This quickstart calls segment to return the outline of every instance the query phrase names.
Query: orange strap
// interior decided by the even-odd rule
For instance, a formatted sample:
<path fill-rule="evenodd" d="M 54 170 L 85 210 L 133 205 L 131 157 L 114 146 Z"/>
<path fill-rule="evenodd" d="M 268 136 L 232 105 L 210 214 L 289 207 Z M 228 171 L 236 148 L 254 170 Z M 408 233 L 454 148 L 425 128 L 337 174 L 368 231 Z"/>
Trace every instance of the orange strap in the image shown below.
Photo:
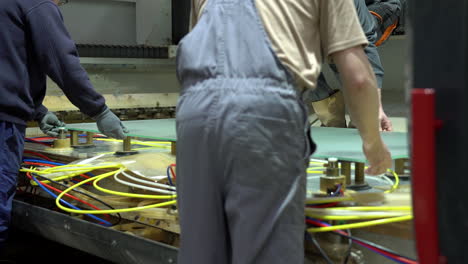
<path fill-rule="evenodd" d="M 383 23 L 383 18 L 377 13 L 373 11 L 369 11 L 372 15 L 376 16 L 380 21 L 380 23 Z"/>
<path fill-rule="evenodd" d="M 378 46 L 379 46 L 385 42 L 390 36 L 397 26 L 398 24 L 398 19 L 397 21 L 386 29 L 381 38 L 377 41 L 375 45 Z"/>

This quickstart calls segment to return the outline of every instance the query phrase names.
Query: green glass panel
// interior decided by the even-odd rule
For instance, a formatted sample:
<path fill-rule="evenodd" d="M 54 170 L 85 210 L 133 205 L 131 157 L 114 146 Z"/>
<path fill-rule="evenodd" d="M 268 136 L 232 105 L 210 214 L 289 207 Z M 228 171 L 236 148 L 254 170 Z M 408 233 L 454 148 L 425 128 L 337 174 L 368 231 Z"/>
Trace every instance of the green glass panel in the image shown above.
<path fill-rule="evenodd" d="M 362 152 L 362 142 L 357 130 L 353 129 L 314 127 L 312 129 L 312 137 L 317 145 L 317 151 L 311 156 L 317 158 L 322 158 L 335 157 L 340 160 L 358 162 L 365 162 L 366 160 Z M 176 141 L 175 119 L 157 119 L 155 120 L 148 120 L 126 121 L 123 122 L 126 127 L 130 129 L 128 136 L 154 140 L 171 141 Z M 407 133 L 387 132 L 383 132 L 382 136 L 385 142 L 388 146 L 394 159 L 408 158 L 408 148 Z M 83 123 L 81 124 L 71 124 L 66 127 L 70 130 L 99 133 L 95 123 Z"/>
<path fill-rule="evenodd" d="M 357 130 L 358 129 L 333 128 L 317 127 L 313 127 L 311 132 L 313 140 L 317 143 L 317 149 L 312 157 L 321 158 L 335 157 L 342 161 L 366 162 L 366 159 L 362 151 L 362 141 Z M 408 158 L 408 148 L 407 133 L 395 132 L 382 132 L 382 138 L 389 148 L 393 159 L 397 159 Z"/>
<path fill-rule="evenodd" d="M 147 139 L 165 141 L 176 141 L 175 119 L 156 119 L 154 120 L 145 120 L 127 121 L 123 121 L 123 124 L 131 131 L 127 135 L 131 137 L 145 138 Z M 67 124 L 67 129 L 79 131 L 88 132 L 100 133 L 97 128 L 96 123 L 82 123 L 78 124 Z"/>

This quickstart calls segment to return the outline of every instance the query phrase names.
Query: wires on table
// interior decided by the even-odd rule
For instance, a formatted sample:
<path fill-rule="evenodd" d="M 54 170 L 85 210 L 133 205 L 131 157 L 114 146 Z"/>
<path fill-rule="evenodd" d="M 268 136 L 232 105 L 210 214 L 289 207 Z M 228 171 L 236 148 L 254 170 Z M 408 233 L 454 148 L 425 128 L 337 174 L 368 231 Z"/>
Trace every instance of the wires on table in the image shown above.
<path fill-rule="evenodd" d="M 171 172 L 171 168 L 169 165 L 167 168 L 167 177 L 168 181 L 171 186 L 175 186 L 174 185 L 172 181 Z"/>
<path fill-rule="evenodd" d="M 348 249 L 343 263 L 346 264 L 347 264 L 352 253 L 353 240 L 350 238 L 348 238 Z M 349 228 L 347 231 L 349 237 L 351 237 L 351 231 Z"/>
<path fill-rule="evenodd" d="M 24 150 L 23 152 L 24 154 L 28 154 L 38 157 L 42 158 L 48 161 L 52 161 L 53 160 L 48 157 L 40 153 L 28 150 Z"/>
<path fill-rule="evenodd" d="M 153 195 L 121 192 L 103 188 L 97 184 L 104 179 L 121 173 L 125 173 L 126 167 L 119 163 L 112 163 L 106 162 L 98 165 L 77 164 L 73 164 L 58 166 L 42 163 L 35 163 L 38 165 L 45 165 L 53 167 L 42 169 L 32 169 L 22 168 L 21 171 L 48 178 L 46 175 L 54 175 L 53 181 L 58 181 L 68 179 L 72 179 L 79 175 L 88 174 L 95 170 L 110 169 L 115 169 L 115 170 L 90 178 L 84 180 L 70 187 L 69 186 L 56 197 L 56 205 L 61 209 L 69 213 L 86 214 L 109 214 L 135 211 L 160 207 L 164 207 L 176 204 L 175 187 L 155 183 L 174 190 L 169 191 L 169 195 Z M 74 208 L 66 207 L 62 205 L 62 197 L 79 186 L 92 182 L 93 187 L 100 191 L 111 194 L 126 197 L 146 199 L 168 200 L 170 201 L 129 208 L 105 210 L 81 210 Z M 41 182 L 37 180 L 33 183 L 37 185 L 50 182 L 52 179 L 48 179 Z M 30 160 L 25 162 L 34 163 Z"/>
<path fill-rule="evenodd" d="M 392 173 L 395 178 L 395 182 L 389 190 L 385 191 L 385 193 L 391 193 L 398 189 L 400 181 L 398 174 L 393 170 L 389 170 L 391 169 L 387 170 Z"/>
<path fill-rule="evenodd" d="M 167 167 L 167 177 L 168 181 L 171 186 L 174 186 L 172 179 L 176 179 L 176 175 L 174 169 L 173 169 L 176 165 L 174 164 L 172 164 Z"/>
<path fill-rule="evenodd" d="M 63 200 L 53 193 L 48 189 L 39 181 L 33 176 L 31 174 L 31 179 L 35 181 L 38 185 L 41 188 L 46 192 L 55 198 L 60 200 L 62 203 L 78 211 L 82 209 L 80 209 L 77 207 Z M 98 221 L 100 225 L 101 224 L 107 226 L 111 226 L 113 225 L 109 222 L 103 219 L 102 219 L 90 214 L 85 214 L 88 216 Z M 60 193 L 63 194 L 63 192 Z"/>
<path fill-rule="evenodd" d="M 64 164 L 56 162 L 47 161 L 35 159 L 23 159 L 23 163 L 30 165 L 39 166 L 54 167 L 59 166 L 63 166 Z M 29 179 L 34 180 L 33 178 L 40 178 L 59 186 L 63 188 L 68 188 L 69 186 L 42 176 L 38 175 L 33 175 L 29 172 L 27 172 L 26 175 Z M 103 201 L 99 199 L 94 196 L 88 194 L 77 190 L 73 191 L 87 197 L 111 209 L 115 209 L 113 207 Z M 101 210 L 101 209 L 87 202 L 80 199 L 75 196 L 66 193 L 66 196 L 88 206 L 96 210 Z M 62 191 L 51 186 L 44 182 L 36 181 L 36 183 L 40 182 L 40 185 L 58 193 L 61 193 Z M 121 222 L 122 218 L 120 214 L 117 214 L 118 219 L 116 223 L 112 223 L 115 225 Z M 109 215 L 106 215 L 106 216 L 109 221 Z M 91 178 L 85 175 L 81 175 L 84 176 Z M 57 196 L 52 196 L 55 198 Z M 91 175 L 91 177 L 95 175 Z"/>
<path fill-rule="evenodd" d="M 124 185 L 153 192 L 176 195 L 176 190 L 174 186 L 170 186 L 168 185 L 155 182 L 146 180 L 142 180 L 132 176 L 122 171 L 123 172 L 117 173 L 114 176 L 114 180 Z M 120 174 L 124 175 L 127 178 L 133 181 L 134 182 L 130 182 L 122 179 L 117 176 Z M 154 186 L 150 187 L 146 185 Z"/>
<path fill-rule="evenodd" d="M 307 232 L 306 232 L 305 236 L 307 240 L 308 240 L 314 244 L 314 245 L 318 250 L 323 259 L 328 263 L 326 264 L 333 264 L 333 262 L 322 248 L 314 236 Z"/>
<path fill-rule="evenodd" d="M 333 233 L 350 239 L 355 243 L 365 247 L 378 254 L 398 263 L 411 264 L 418 264 L 415 260 L 401 255 L 395 252 L 383 247 L 371 242 L 358 238 L 352 236 L 341 230 L 334 230 Z M 309 217 L 306 218 L 306 223 L 316 226 L 323 227 L 331 227 L 331 225 L 317 220 Z"/>
<path fill-rule="evenodd" d="M 48 147 L 49 147 L 53 144 L 49 142 L 44 142 L 36 139 L 30 138 L 25 138 L 25 142 L 28 142 L 37 144 L 42 145 Z"/>
<path fill-rule="evenodd" d="M 352 245 L 354 243 L 365 247 L 372 251 L 398 263 L 411 264 L 417 264 L 416 260 L 401 255 L 389 249 L 368 241 L 351 236 L 351 229 L 352 229 L 412 220 L 411 206 L 350 206 L 340 207 L 339 205 L 344 202 L 350 202 L 354 203 L 359 200 L 355 196 L 343 193 L 340 185 L 336 185 L 336 190 L 328 192 L 328 197 L 321 196 L 308 199 L 306 205 L 306 222 L 309 226 L 307 231 L 313 234 L 308 239 L 321 251 L 317 241 L 314 241 L 313 233 L 322 232 L 330 232 L 348 239 L 349 245 L 344 261 L 345 264 L 350 260 Z M 391 193 L 398 189 L 400 181 L 398 175 L 392 170 L 388 170 L 395 176 L 395 182 L 389 181 L 391 188 L 384 193 Z M 334 225 L 322 222 L 318 219 L 334 221 L 339 221 Z M 366 221 L 347 223 L 341 221 L 347 221 L 349 220 L 368 220 Z M 320 173 L 311 170 L 310 168 L 307 173 Z M 327 262 L 329 262 L 326 255 L 321 252 Z"/>
<path fill-rule="evenodd" d="M 80 190 L 73 189 L 73 192 L 75 192 L 79 194 L 87 197 L 107 207 L 112 210 L 115 210 L 115 208 L 110 205 L 109 204 L 94 196 L 84 192 L 78 191 Z M 66 185 L 56 181 L 51 180 L 45 177 L 38 175 L 36 175 L 37 178 L 41 178 L 49 181 L 64 188 L 68 188 L 69 186 Z M 120 213 L 116 213 L 117 218 L 118 218 L 116 223 L 113 223 L 113 225 L 116 225 L 120 223 L 122 219 Z M 101 210 L 101 209 L 90 206 L 91 207 L 97 210 Z M 43 183 L 46 187 L 47 185 Z M 60 192 L 62 191 L 60 190 L 59 190 Z"/>

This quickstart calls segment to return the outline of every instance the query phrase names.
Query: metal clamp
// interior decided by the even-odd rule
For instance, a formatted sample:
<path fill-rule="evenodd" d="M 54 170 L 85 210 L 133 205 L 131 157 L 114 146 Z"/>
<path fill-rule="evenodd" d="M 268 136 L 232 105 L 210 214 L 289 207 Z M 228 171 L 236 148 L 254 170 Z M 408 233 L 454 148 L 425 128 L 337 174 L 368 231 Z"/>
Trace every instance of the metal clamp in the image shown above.
<path fill-rule="evenodd" d="M 115 155 L 118 156 L 126 156 L 133 155 L 138 153 L 138 151 L 132 150 L 131 147 L 131 137 L 127 136 L 123 141 L 123 149 L 124 150 L 115 152 Z"/>
<path fill-rule="evenodd" d="M 95 147 L 94 142 L 94 137 L 95 133 L 90 132 L 86 132 L 86 142 L 84 143 L 80 143 L 79 140 L 79 135 L 80 131 L 71 131 L 70 139 L 70 143 L 73 148 L 90 148 Z"/>

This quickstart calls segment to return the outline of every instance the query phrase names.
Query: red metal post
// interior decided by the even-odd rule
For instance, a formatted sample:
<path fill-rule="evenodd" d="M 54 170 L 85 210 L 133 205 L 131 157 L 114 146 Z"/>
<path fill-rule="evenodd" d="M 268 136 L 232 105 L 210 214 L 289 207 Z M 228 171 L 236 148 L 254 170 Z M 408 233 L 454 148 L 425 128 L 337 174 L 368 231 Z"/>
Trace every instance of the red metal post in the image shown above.
<path fill-rule="evenodd" d="M 419 263 L 424 264 L 439 264 L 441 259 L 439 245 L 438 226 L 437 203 L 436 178 L 436 162 L 435 151 L 436 129 L 438 125 L 435 114 L 435 91 L 432 89 L 413 89 L 412 94 L 412 126 L 411 133 L 412 151 L 411 155 L 412 173 L 413 206 L 415 234 Z"/>

